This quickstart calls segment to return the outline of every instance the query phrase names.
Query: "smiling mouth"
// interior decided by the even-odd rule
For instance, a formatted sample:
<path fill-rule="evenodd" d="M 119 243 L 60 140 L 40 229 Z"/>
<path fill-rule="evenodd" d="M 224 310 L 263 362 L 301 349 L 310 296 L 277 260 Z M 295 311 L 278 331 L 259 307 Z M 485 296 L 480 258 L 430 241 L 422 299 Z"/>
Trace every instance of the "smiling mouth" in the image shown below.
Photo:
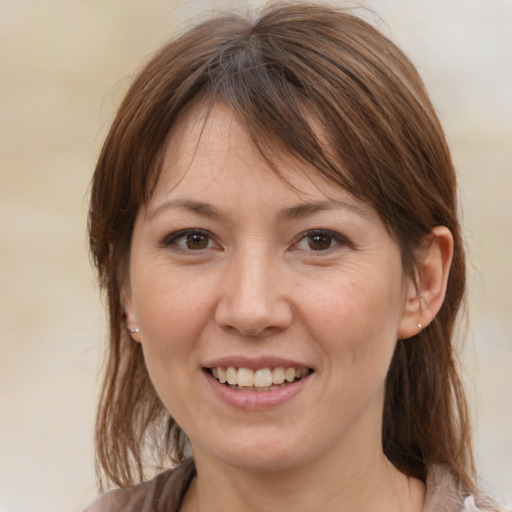
<path fill-rule="evenodd" d="M 310 368 L 276 367 L 271 369 L 265 368 L 254 370 L 247 368 L 237 368 L 230 366 L 228 367 L 222 367 L 206 368 L 206 370 L 214 379 L 232 389 L 239 391 L 252 391 L 259 392 L 276 390 L 305 378 L 314 371 Z"/>

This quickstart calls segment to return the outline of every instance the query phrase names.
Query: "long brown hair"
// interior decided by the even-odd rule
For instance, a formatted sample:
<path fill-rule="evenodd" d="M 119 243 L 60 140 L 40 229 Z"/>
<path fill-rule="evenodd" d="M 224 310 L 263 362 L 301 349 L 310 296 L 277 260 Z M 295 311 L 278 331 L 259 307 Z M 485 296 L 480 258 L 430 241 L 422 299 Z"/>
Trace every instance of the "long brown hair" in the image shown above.
<path fill-rule="evenodd" d="M 465 290 L 465 259 L 457 214 L 456 177 L 443 131 L 417 71 L 405 55 L 373 26 L 347 11 L 317 4 L 279 2 L 264 10 L 255 21 L 232 13 L 205 21 L 163 47 L 140 72 L 123 100 L 104 145 L 93 178 L 89 222 L 91 251 L 109 304 L 110 340 L 96 428 L 97 461 L 103 479 L 124 487 L 143 477 L 149 460 L 161 464 L 183 460 L 185 437 L 160 401 L 149 379 L 140 345 L 129 338 L 119 293 L 126 270 L 135 215 L 150 197 L 161 170 L 161 157 L 172 125 L 194 103 L 222 101 L 231 108 L 263 155 L 271 161 L 273 153 L 284 151 L 308 163 L 310 168 L 375 207 L 400 247 L 405 274 L 414 276 L 415 250 L 434 226 L 448 226 L 454 238 L 454 254 L 444 304 L 434 321 L 412 340 L 399 340 L 387 378 L 382 441 L 385 454 L 396 467 L 408 475 L 423 479 L 432 464 L 445 464 L 465 488 L 474 490 L 474 469 L 467 407 L 458 374 L 452 340 L 454 325 Z M 319 122 L 327 140 L 319 140 L 312 121 Z"/>

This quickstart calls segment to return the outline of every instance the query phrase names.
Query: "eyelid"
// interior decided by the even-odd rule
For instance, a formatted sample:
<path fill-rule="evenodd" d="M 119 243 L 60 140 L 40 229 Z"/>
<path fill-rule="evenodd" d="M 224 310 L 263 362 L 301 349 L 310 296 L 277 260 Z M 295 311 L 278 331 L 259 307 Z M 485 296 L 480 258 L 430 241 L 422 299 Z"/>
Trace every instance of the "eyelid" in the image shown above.
<path fill-rule="evenodd" d="M 302 234 L 298 235 L 292 244 L 292 248 L 296 246 L 302 241 L 311 236 L 318 235 L 326 235 L 332 238 L 335 242 L 334 246 L 322 251 L 315 251 L 309 248 L 308 252 L 315 253 L 316 255 L 320 255 L 332 252 L 335 249 L 340 246 L 345 246 L 352 247 L 351 242 L 343 235 L 337 232 L 328 229 L 320 228 L 314 228 L 301 233 Z"/>
<path fill-rule="evenodd" d="M 209 231 L 202 228 L 185 228 L 173 232 L 165 236 L 160 245 L 165 248 L 171 247 L 175 250 L 190 253 L 201 253 L 207 250 L 212 248 L 208 247 L 204 249 L 193 250 L 182 247 L 179 246 L 176 242 L 190 235 L 199 234 L 208 237 L 209 241 L 219 247 L 213 236 Z"/>

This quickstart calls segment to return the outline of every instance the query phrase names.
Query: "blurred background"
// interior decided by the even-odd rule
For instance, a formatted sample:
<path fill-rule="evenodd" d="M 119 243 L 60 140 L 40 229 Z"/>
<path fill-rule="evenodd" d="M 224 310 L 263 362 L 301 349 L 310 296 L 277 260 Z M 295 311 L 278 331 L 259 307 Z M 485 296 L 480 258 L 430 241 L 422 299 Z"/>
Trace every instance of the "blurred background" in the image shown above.
<path fill-rule="evenodd" d="M 0 0 L 0 512 L 74 512 L 96 496 L 93 451 L 93 423 L 105 330 L 103 308 L 85 247 L 88 187 L 99 149 L 120 100 L 140 64 L 167 39 L 215 9 L 254 6 L 262 2 L 189 0 Z M 470 260 L 469 305 L 469 329 L 463 359 L 476 429 L 477 456 L 484 484 L 496 495 L 512 506 L 512 182 L 512 0 L 373 0 L 359 3 L 375 10 L 379 17 L 378 26 L 401 46 L 420 69 L 443 122 L 460 177 L 462 206 Z"/>

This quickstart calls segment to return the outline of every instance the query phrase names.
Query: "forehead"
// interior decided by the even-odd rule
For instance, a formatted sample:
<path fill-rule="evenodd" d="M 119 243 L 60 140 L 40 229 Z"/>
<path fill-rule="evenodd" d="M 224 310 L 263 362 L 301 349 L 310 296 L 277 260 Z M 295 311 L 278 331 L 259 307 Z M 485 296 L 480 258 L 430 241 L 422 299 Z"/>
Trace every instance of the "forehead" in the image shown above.
<path fill-rule="evenodd" d="M 255 187 L 259 183 L 262 187 L 261 193 L 271 184 L 282 188 L 283 193 L 303 199 L 314 198 L 330 199 L 341 196 L 355 204 L 365 204 L 341 187 L 326 178 L 314 167 L 285 149 L 282 142 L 262 134 L 265 150 L 250 137 L 246 129 L 230 108 L 219 102 L 209 108 L 202 104 L 195 105 L 184 114 L 173 127 L 169 135 L 161 172 L 154 194 L 150 201 L 154 205 L 171 195 L 187 191 L 196 193 L 226 195 L 248 187 Z M 323 138 L 321 127 L 316 123 L 316 132 L 319 139 Z"/>

